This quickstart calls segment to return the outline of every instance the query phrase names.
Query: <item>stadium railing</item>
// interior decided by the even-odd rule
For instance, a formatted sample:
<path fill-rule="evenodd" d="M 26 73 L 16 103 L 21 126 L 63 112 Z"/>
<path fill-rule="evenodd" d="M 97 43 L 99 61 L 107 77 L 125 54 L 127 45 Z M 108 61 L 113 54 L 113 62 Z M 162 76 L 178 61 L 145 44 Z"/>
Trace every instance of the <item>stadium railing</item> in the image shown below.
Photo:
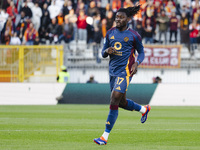
<path fill-rule="evenodd" d="M 75 83 L 79 82 L 84 83 L 88 78 L 92 74 L 99 78 L 98 80 L 102 82 L 106 82 L 102 78 L 108 71 L 109 56 L 107 59 L 101 57 L 101 50 L 103 44 L 98 45 L 98 52 L 94 44 L 88 44 L 84 41 L 73 41 L 68 44 L 62 43 L 62 45 L 52 45 L 48 46 L 44 45 L 36 46 L 0 46 L 0 82 L 56 82 L 56 76 L 60 70 L 60 66 L 63 64 L 67 66 L 68 70 L 71 75 L 70 82 Z M 187 75 L 187 82 L 196 82 L 196 81 L 200 82 L 200 76 L 199 72 L 200 64 L 200 46 L 198 43 L 195 47 L 193 57 L 186 46 L 182 45 L 171 45 L 144 45 L 144 47 L 151 49 L 151 52 L 155 51 L 156 55 L 151 54 L 153 53 L 146 54 L 145 60 L 142 65 L 140 65 L 141 80 L 137 79 L 138 82 L 145 83 L 151 83 L 150 78 L 158 75 L 166 79 L 170 76 L 169 80 L 166 80 L 167 83 L 179 79 L 181 79 L 180 83 L 185 83 L 186 80 L 183 75 Z M 149 61 L 148 62 L 146 58 L 154 60 L 153 63 L 158 62 L 156 65 Z M 142 79 L 148 77 L 142 77 L 149 74 L 148 81 Z M 158 61 L 161 61 L 167 64 L 159 64 Z"/>
<path fill-rule="evenodd" d="M 0 45 L 0 82 L 29 82 L 29 81 L 31 77 L 36 77 L 45 78 L 52 77 L 56 79 L 57 74 L 60 70 L 60 66 L 63 65 L 63 46 L 61 45 L 52 45 L 48 46 L 44 45 L 32 46 L 18 46 L 4 45 Z M 51 71 L 48 71 L 48 65 L 49 67 L 53 66 L 53 71 L 51 67 Z"/>
<path fill-rule="evenodd" d="M 194 51 L 189 51 L 188 47 L 184 45 L 179 44 L 179 45 L 174 44 L 162 45 L 157 44 L 153 44 L 151 45 L 144 45 L 146 51 L 145 55 L 145 59 L 140 67 L 142 68 L 153 69 L 178 69 L 197 68 L 197 70 L 200 66 L 200 44 L 194 45 L 189 47 L 195 47 Z M 103 59 L 102 59 L 101 54 L 102 44 L 98 51 L 93 48 L 94 44 L 87 45 L 84 41 L 80 41 L 76 43 L 74 42 L 70 44 L 64 48 L 65 54 L 65 60 L 64 60 L 67 65 L 69 69 L 83 68 L 87 69 L 88 68 L 108 68 L 108 62 L 109 58 Z M 102 60 L 98 63 L 98 58 Z"/>
<path fill-rule="evenodd" d="M 195 47 L 193 56 L 186 45 L 178 44 L 159 45 L 161 44 L 153 44 L 151 45 L 144 45 L 145 48 L 151 49 L 148 54 L 146 53 L 145 59 L 140 67 L 139 72 L 135 75 L 134 79 L 134 83 L 152 83 L 152 78 L 158 76 L 159 76 L 163 79 L 163 83 L 200 83 L 200 53 L 199 44 Z M 95 50 L 92 43 L 88 45 L 83 41 L 78 41 L 77 43 L 73 42 L 68 45 L 69 46 L 64 46 L 65 55 L 64 59 L 65 64 L 67 64 L 68 70 L 71 75 L 70 82 L 73 83 L 85 83 L 88 79 L 90 75 L 94 75 L 96 80 L 100 83 L 105 83 L 109 82 L 108 75 L 108 70 L 109 57 L 103 59 L 101 56 L 102 43 L 98 51 Z M 101 59 L 99 63 L 96 56 Z M 154 50 L 155 54 L 151 54 Z M 163 63 L 164 64 L 160 64 L 159 61 Z"/>

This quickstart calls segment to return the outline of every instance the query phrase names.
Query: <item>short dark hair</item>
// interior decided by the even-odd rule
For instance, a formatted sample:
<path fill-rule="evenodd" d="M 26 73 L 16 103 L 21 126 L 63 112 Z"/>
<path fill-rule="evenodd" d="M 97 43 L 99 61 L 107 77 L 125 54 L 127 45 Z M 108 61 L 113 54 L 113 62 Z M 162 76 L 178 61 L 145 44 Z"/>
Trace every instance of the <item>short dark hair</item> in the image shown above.
<path fill-rule="evenodd" d="M 127 17 L 131 17 L 137 14 L 140 9 L 140 6 L 142 5 L 138 5 L 136 6 L 125 8 L 121 8 L 116 12 L 122 12 L 126 13 Z"/>

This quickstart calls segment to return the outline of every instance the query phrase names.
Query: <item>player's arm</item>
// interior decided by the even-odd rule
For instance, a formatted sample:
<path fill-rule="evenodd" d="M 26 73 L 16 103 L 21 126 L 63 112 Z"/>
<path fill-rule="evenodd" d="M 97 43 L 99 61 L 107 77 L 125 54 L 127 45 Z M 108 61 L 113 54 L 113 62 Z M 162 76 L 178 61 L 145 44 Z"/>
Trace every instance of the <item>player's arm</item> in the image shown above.
<path fill-rule="evenodd" d="M 105 52 L 106 53 L 109 55 L 110 55 L 116 52 L 116 49 L 114 47 L 110 47 L 106 49 Z"/>
<path fill-rule="evenodd" d="M 139 64 L 137 65 L 141 64 L 144 59 L 145 55 L 144 52 L 144 48 L 142 42 L 142 40 L 138 34 L 139 37 L 137 37 L 135 38 L 136 42 L 135 47 L 138 53 L 137 61 L 135 61 Z"/>
<path fill-rule="evenodd" d="M 139 63 L 140 65 L 144 59 L 145 55 L 144 53 L 144 49 L 141 38 L 139 37 L 138 39 L 137 35 L 135 38 L 136 42 L 135 43 L 135 47 L 138 53 L 137 61 L 132 65 L 131 71 L 132 71 L 131 75 L 136 74 Z"/>
<path fill-rule="evenodd" d="M 104 45 L 102 51 L 102 57 L 105 58 L 109 55 L 110 55 L 116 51 L 114 47 L 110 47 L 110 44 L 108 36 L 109 38 L 108 34 L 109 35 L 108 31 L 104 40 Z"/>

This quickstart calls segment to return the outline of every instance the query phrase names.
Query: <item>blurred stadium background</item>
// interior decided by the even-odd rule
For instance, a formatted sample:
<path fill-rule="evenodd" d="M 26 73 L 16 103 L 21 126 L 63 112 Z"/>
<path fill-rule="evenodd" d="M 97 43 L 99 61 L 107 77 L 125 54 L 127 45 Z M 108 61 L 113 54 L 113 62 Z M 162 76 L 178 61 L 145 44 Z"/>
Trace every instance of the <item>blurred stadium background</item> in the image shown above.
<path fill-rule="evenodd" d="M 200 17 L 198 1 L 187 0 L 183 1 L 177 0 L 151 0 L 129 1 L 108 0 L 102 1 L 98 0 L 94 1 L 85 1 L 65 0 L 47 1 L 43 0 L 39 1 L 35 0 L 21 1 L 18 0 L 10 1 L 5 0 L 0 2 L 1 10 L 1 28 L 0 63 L 0 82 L 27 82 L 32 83 L 36 82 L 53 83 L 57 82 L 56 78 L 60 70 L 60 65 L 65 65 L 70 73 L 70 83 L 86 83 L 92 74 L 98 83 L 109 83 L 108 68 L 108 63 L 109 59 L 102 59 L 101 55 L 101 51 L 103 44 L 103 38 L 107 30 L 114 25 L 114 16 L 116 11 L 119 7 L 128 7 L 137 2 L 141 2 L 142 6 L 141 12 L 130 21 L 129 26 L 138 31 L 142 36 L 147 58 L 132 81 L 132 83 L 152 83 L 154 78 L 158 76 L 162 79 L 162 83 L 200 83 L 200 64 L 199 25 Z M 167 43 L 165 43 L 164 36 L 159 37 L 160 29 L 158 18 L 160 17 L 161 10 L 165 10 L 166 16 L 169 18 L 166 31 Z M 175 30 L 177 33 L 177 38 L 170 38 L 171 26 L 170 18 L 175 11 L 177 21 Z M 145 45 L 148 34 L 145 29 L 149 18 L 154 32 L 152 36 L 153 41 Z M 34 23 L 32 37 L 28 40 L 26 35 L 30 28 L 30 23 Z M 84 10 L 85 16 L 85 20 L 79 25 L 80 10 Z M 185 27 L 187 31 L 186 37 L 182 33 Z M 52 27 L 54 18 L 56 27 Z M 199 33 L 193 37 L 193 31 Z M 70 9 L 75 11 L 70 16 Z M 69 39 L 65 34 L 73 36 Z M 48 17 L 44 16 L 47 11 Z M 196 21 L 195 27 L 192 23 Z M 39 18 L 39 25 L 36 23 Z M 13 7 L 13 12 L 9 10 Z M 182 15 L 186 13 L 186 18 Z M 65 29 L 65 25 L 70 28 Z M 18 44 L 16 38 L 20 40 Z M 183 19 L 188 21 L 182 22 Z M 68 32 L 73 29 L 72 33 Z M 65 40 L 62 36 L 66 36 Z M 191 41 L 195 38 L 195 42 Z M 40 14 L 37 19 L 37 14 Z M 73 25 L 71 29 L 70 24 Z"/>
<path fill-rule="evenodd" d="M 0 150 L 14 149 L 18 150 L 37 149 L 41 150 L 70 149 L 76 150 L 105 149 L 93 143 L 93 139 L 102 134 L 108 110 L 108 105 L 89 105 L 93 104 L 109 104 L 110 97 L 108 64 L 109 58 L 104 59 L 100 56 L 106 31 L 115 25 L 114 18 L 116 11 L 121 7 L 128 7 L 139 1 L 142 6 L 141 12 L 129 22 L 129 27 L 134 29 L 140 33 L 143 40 L 146 58 L 139 68 L 137 73 L 133 78 L 127 92 L 127 97 L 139 103 L 144 104 L 150 103 L 152 107 L 147 123 L 140 125 L 140 114 L 120 109 L 120 113 L 107 145 L 107 149 L 125 149 L 171 150 L 184 149 L 200 150 L 199 140 L 200 134 L 199 126 L 200 86 L 200 13 L 199 0 L 81 0 L 0 0 L 0 126 Z M 66 66 L 70 76 L 69 83 L 58 83 L 57 78 L 62 65 Z M 85 84 L 92 76 L 97 84 Z M 161 24 L 162 17 L 166 19 L 167 23 Z M 165 10 L 165 16 L 161 15 L 161 10 Z M 156 80 L 161 78 L 161 83 L 155 84 L 160 80 Z M 55 105 L 66 103 L 69 105 Z M 175 37 L 177 32 L 177 40 Z"/>
<path fill-rule="evenodd" d="M 100 63 L 97 62 L 93 55 L 93 49 L 86 49 L 87 45 L 83 42 L 78 42 L 78 44 L 74 43 L 70 43 L 70 48 L 75 51 L 71 52 L 66 44 L 62 45 L 51 45 L 47 46 L 42 45 L 38 46 L 0 46 L 0 54 L 1 58 L 0 63 L 0 73 L 1 71 L 0 80 L 2 82 L 27 82 L 36 83 L 40 82 L 53 83 L 57 82 L 56 78 L 60 70 L 60 66 L 64 64 L 68 69 L 69 74 L 70 72 L 70 83 L 86 83 L 92 74 L 99 83 L 108 83 L 109 81 L 108 66 L 109 58 L 103 59 L 100 53 L 100 48 L 98 53 L 99 57 Z M 159 52 L 164 53 L 162 49 L 166 50 L 167 56 L 162 57 L 158 56 L 152 58 L 154 61 L 163 61 L 167 59 L 167 64 L 159 64 L 159 62 L 153 64 L 141 65 L 139 70 L 137 74 L 133 78 L 132 82 L 137 83 L 152 83 L 154 77 L 159 76 L 162 78 L 162 83 L 200 83 L 200 57 L 198 48 L 196 51 L 196 58 L 192 60 L 189 53 L 186 48 L 182 47 L 177 51 L 175 60 L 179 65 L 176 64 L 176 66 L 170 65 L 169 61 L 171 61 L 169 48 L 176 48 L 177 45 L 168 46 L 158 45 L 151 45 L 151 47 L 160 46 Z M 76 54 L 78 50 L 78 56 Z M 180 58 L 179 60 L 178 55 Z"/>
<path fill-rule="evenodd" d="M 0 4 L 0 29 L 1 33 L 0 58 L 0 81 L 4 91 L 0 95 L 6 98 L 11 88 L 15 91 L 15 85 L 20 86 L 27 85 L 23 87 L 28 91 L 34 90 L 41 94 L 42 89 L 35 86 L 43 83 L 42 87 L 49 84 L 48 88 L 51 92 L 51 104 L 56 104 L 55 95 L 61 95 L 65 90 L 66 83 L 57 83 L 57 79 L 62 65 L 66 66 L 68 72 L 70 76 L 67 84 L 83 84 L 89 82 L 92 77 L 96 83 L 109 84 L 109 75 L 108 68 L 109 58 L 103 59 L 101 55 L 101 50 L 103 46 L 103 40 L 108 30 L 115 25 L 114 19 L 117 10 L 121 7 L 129 7 L 139 2 L 141 5 L 141 11 L 129 21 L 129 27 L 140 33 L 144 45 L 145 59 L 141 65 L 138 72 L 130 82 L 136 84 L 142 84 L 149 87 L 154 83 L 160 83 L 156 93 L 163 93 L 162 91 L 168 91 L 168 96 L 166 99 L 176 99 L 169 97 L 174 92 L 173 88 L 178 88 L 182 83 L 182 92 L 190 90 L 194 92 L 199 87 L 200 79 L 200 11 L 198 0 L 135 0 L 107 0 L 103 1 L 99 0 L 91 0 L 87 1 L 83 0 L 29 0 L 25 1 L 19 0 L 3 0 Z M 180 100 L 182 104 L 189 105 L 188 101 L 193 101 L 190 105 L 195 105 L 195 97 L 191 100 L 191 93 L 183 95 L 176 91 L 176 98 Z M 153 100 L 158 95 L 156 99 L 160 98 L 163 94 L 154 94 Z M 78 88 L 87 89 L 84 84 L 82 87 L 75 87 Z M 91 91 L 97 86 L 92 85 Z M 162 103 L 156 101 L 157 106 Z M 29 99 L 35 100 L 29 95 Z M 41 100 L 38 95 L 37 100 Z M 149 103 L 149 99 L 145 103 Z M 19 87 L 17 89 L 24 89 Z M 97 94 L 96 91 L 92 91 Z M 43 93 L 43 99 L 45 94 Z"/>

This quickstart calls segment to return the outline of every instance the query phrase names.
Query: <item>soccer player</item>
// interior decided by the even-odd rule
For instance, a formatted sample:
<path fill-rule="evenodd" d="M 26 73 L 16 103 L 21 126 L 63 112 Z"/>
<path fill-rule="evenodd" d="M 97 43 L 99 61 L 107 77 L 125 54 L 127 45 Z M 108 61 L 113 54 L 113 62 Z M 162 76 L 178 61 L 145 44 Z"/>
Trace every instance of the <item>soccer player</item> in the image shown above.
<path fill-rule="evenodd" d="M 135 110 L 141 113 L 142 115 L 141 119 L 141 123 L 143 123 L 147 120 L 147 116 L 151 108 L 149 105 L 143 106 L 140 105 L 131 100 L 126 98 L 126 94 L 127 88 L 131 80 L 133 75 L 137 72 L 138 65 L 141 64 L 144 58 L 144 52 L 142 43 L 140 35 L 135 31 L 129 28 L 128 27 L 128 22 L 130 18 L 136 14 L 140 9 L 140 5 L 135 5 L 137 6 L 126 8 L 121 8 L 117 11 L 115 20 L 116 24 L 116 27 L 112 28 L 107 32 L 104 43 L 104 46 L 102 50 L 102 55 L 104 58 L 108 56 L 110 57 L 109 67 L 110 83 L 111 92 L 110 109 L 107 119 L 106 124 L 105 130 L 102 136 L 99 138 L 94 139 L 94 142 L 100 145 L 106 145 L 107 143 L 108 137 L 113 127 L 118 116 L 118 107 L 131 111 Z M 137 49 L 138 55 L 136 62 L 135 60 L 135 52 Z"/>

